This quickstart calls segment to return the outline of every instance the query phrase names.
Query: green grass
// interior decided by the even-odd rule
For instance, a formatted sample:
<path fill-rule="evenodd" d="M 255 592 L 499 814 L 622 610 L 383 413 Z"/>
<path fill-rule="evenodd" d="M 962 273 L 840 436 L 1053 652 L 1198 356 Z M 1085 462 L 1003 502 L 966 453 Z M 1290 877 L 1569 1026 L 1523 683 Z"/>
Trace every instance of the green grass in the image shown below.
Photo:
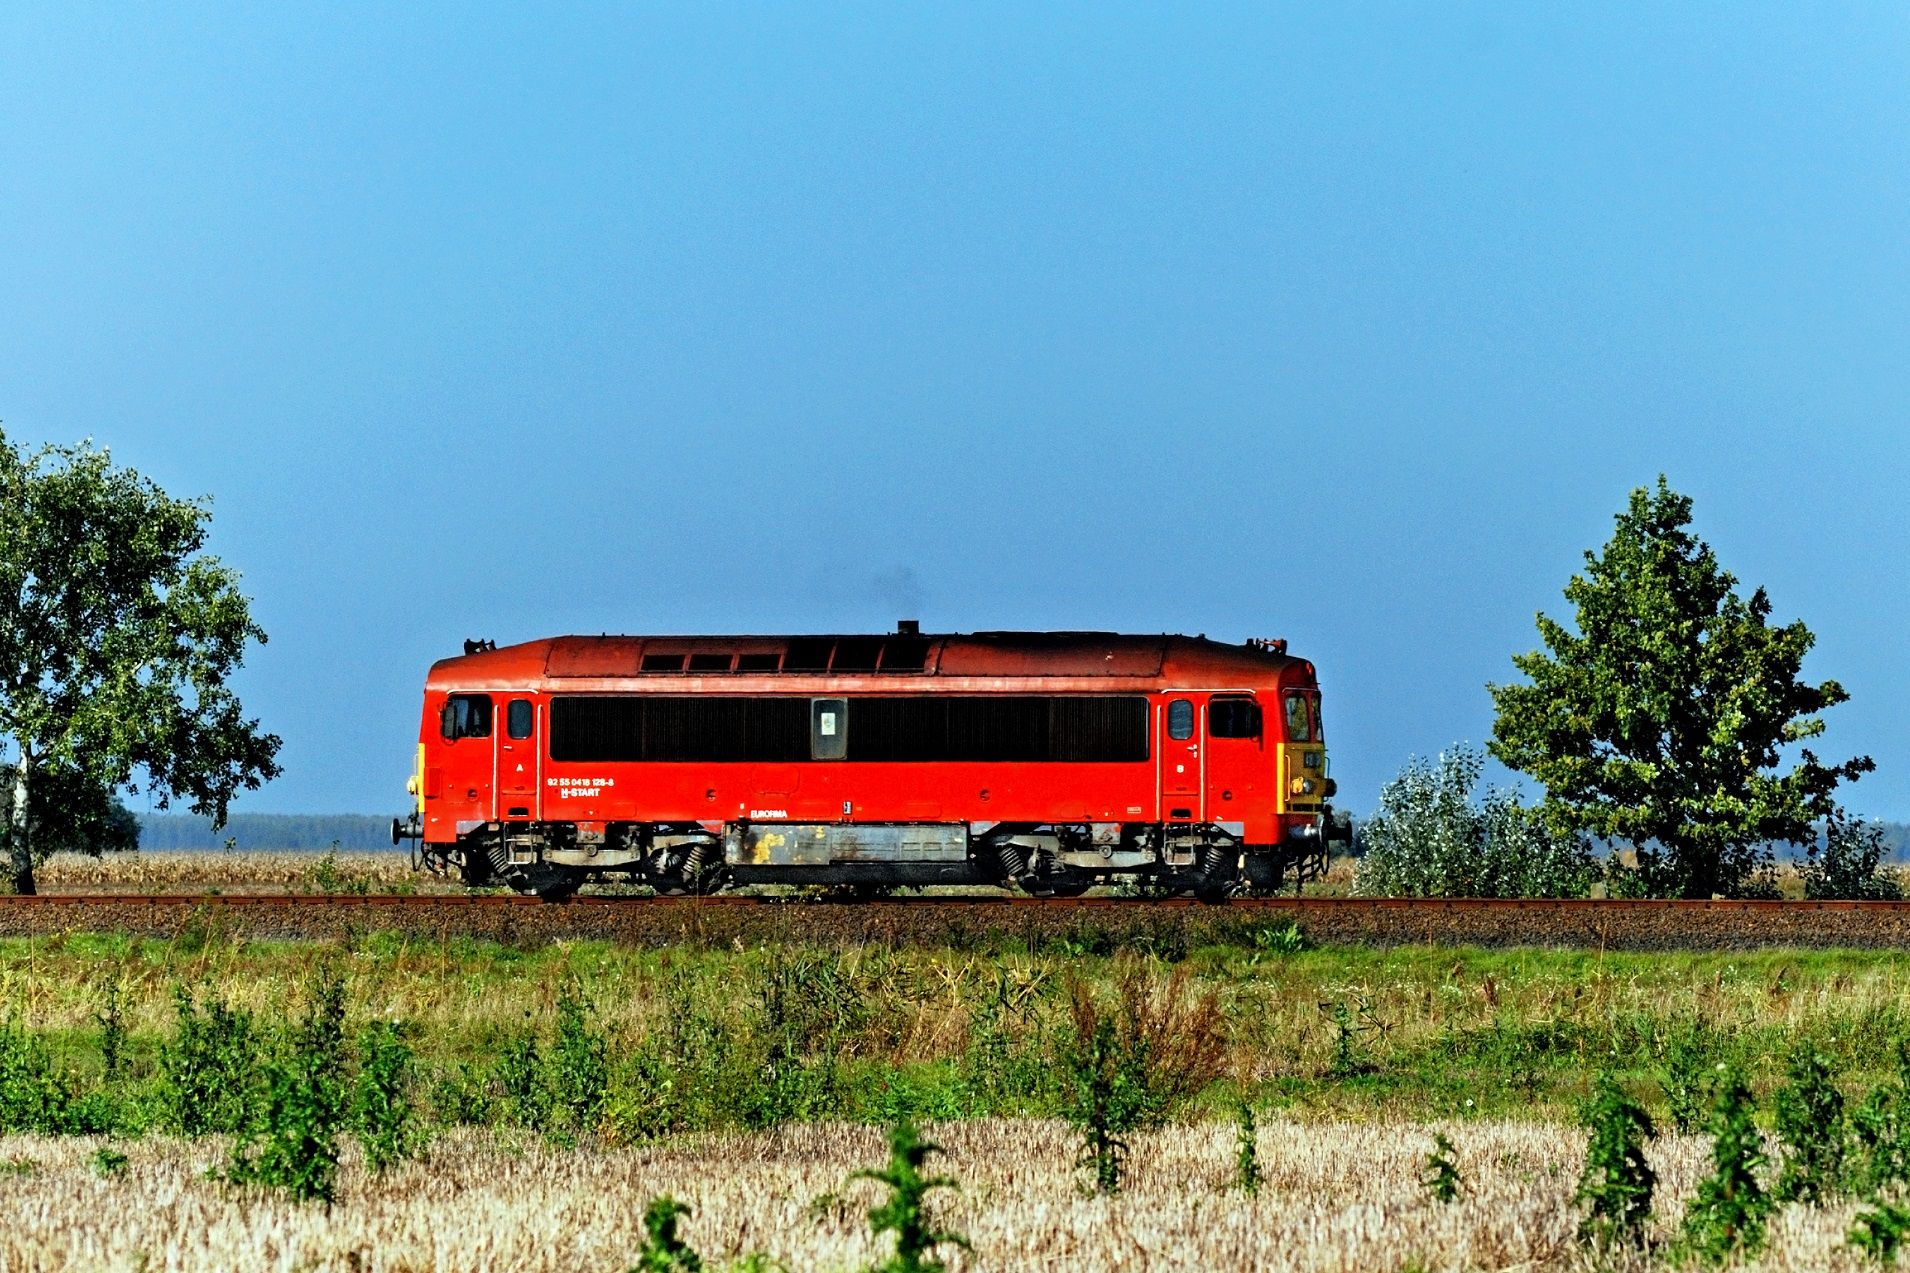
<path fill-rule="evenodd" d="M 1084 933 L 1038 949 L 764 947 L 656 950 L 583 942 L 524 949 L 460 939 L 440 943 L 377 933 L 342 946 L 240 941 L 196 935 L 175 942 L 78 933 L 0 942 L 0 1012 L 38 1037 L 78 1090 L 102 1083 L 100 1006 L 117 978 L 125 1045 L 116 1088 L 130 1109 L 153 1109 L 160 1044 L 174 1036 L 173 986 L 181 983 L 218 996 L 273 1028 L 297 1012 L 320 969 L 334 964 L 346 975 L 349 1029 L 394 1018 L 409 1023 L 426 1100 L 466 1118 L 509 1119 L 497 1060 L 528 1038 L 545 1059 L 564 1054 L 555 1007 L 566 984 L 588 1005 L 590 1040 L 601 1034 L 607 1091 L 601 1107 L 572 1089 L 558 1092 L 564 1107 L 629 1138 L 688 1128 L 830 1118 L 863 1121 L 1063 1112 L 1071 1095 L 1056 1060 L 1070 1038 L 1070 984 L 1108 992 L 1136 959 L 1154 982 L 1184 968 L 1187 994 L 1215 997 L 1226 1044 L 1220 1074 L 1178 1112 L 1230 1116 L 1240 1099 L 1307 1117 L 1573 1117 L 1594 1072 L 1607 1071 L 1658 1115 L 1665 1109 L 1659 1079 L 1669 1039 L 1686 1031 L 1711 1060 L 1739 1065 L 1761 1095 L 1782 1081 L 1783 1059 L 1802 1041 L 1821 1053 L 1853 1102 L 1872 1084 L 1894 1077 L 1910 1037 L 1910 964 L 1888 951 L 1627 954 L 1548 950 L 1290 948 L 1256 941 L 1136 955 Z M 572 1021 L 569 1055 L 599 1055 Z"/>

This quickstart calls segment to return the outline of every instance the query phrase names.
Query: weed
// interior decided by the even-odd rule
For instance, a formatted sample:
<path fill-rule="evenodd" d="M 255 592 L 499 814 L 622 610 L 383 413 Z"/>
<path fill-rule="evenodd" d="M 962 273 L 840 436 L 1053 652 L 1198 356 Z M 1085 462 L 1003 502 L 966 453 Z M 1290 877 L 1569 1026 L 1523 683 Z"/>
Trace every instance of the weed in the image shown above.
<path fill-rule="evenodd" d="M 645 1242 L 630 1273 L 698 1273 L 704 1267 L 702 1257 L 682 1239 L 678 1232 L 679 1220 L 691 1214 L 691 1208 L 667 1194 L 652 1199 L 645 1210 L 643 1221 L 646 1235 Z"/>
<path fill-rule="evenodd" d="M 1255 957 L 1253 962 L 1257 963 L 1259 957 L 1264 955 L 1283 956 L 1301 953 L 1309 949 L 1311 944 L 1297 920 L 1288 919 L 1284 924 L 1257 926 L 1250 930 Z"/>
<path fill-rule="evenodd" d="M 1880 1201 L 1856 1215 L 1847 1239 L 1850 1246 L 1862 1252 L 1875 1262 L 1886 1267 L 1894 1267 L 1899 1253 L 1906 1239 L 1910 1239 L 1910 1205 Z"/>
<path fill-rule="evenodd" d="M 1425 1174 L 1420 1181 L 1433 1199 L 1442 1204 L 1450 1204 L 1457 1199 L 1463 1188 L 1463 1181 L 1458 1168 L 1454 1147 L 1443 1132 L 1435 1133 L 1435 1146 L 1425 1159 Z"/>
<path fill-rule="evenodd" d="M 1711 1085 L 1715 1074 L 1702 1027 L 1694 1019 L 1672 1027 L 1662 1042 L 1660 1079 L 1673 1129 L 1684 1135 L 1700 1129 L 1711 1100 Z"/>
<path fill-rule="evenodd" d="M 249 1014 L 229 1007 L 209 991 L 203 1009 L 185 986 L 174 987 L 176 1022 L 173 1039 L 160 1049 L 160 1067 L 164 1105 L 171 1126 L 188 1136 L 241 1131 L 250 1111 L 258 1068 L 254 1060 L 258 1042 Z"/>
<path fill-rule="evenodd" d="M 438 1073 L 431 1086 L 430 1105 L 438 1124 L 450 1126 L 472 1126 L 484 1124 L 490 1116 L 493 1104 L 484 1073 L 476 1063 L 461 1060 L 452 1064 Z"/>
<path fill-rule="evenodd" d="M 339 861 L 340 842 L 335 839 L 327 850 L 308 871 L 308 884 L 318 892 L 327 895 L 349 894 L 362 896 L 370 893 L 371 881 L 367 874 L 342 868 Z"/>
<path fill-rule="evenodd" d="M 259 1115 L 233 1147 L 225 1175 L 230 1182 L 280 1189 L 298 1201 L 333 1201 L 339 1157 L 337 1138 L 346 1118 L 343 1029 L 344 991 L 342 978 L 334 971 L 322 972 L 310 992 L 306 1015 L 267 1066 L 266 1089 Z"/>
<path fill-rule="evenodd" d="M 11 1019 L 0 1027 L 0 1132 L 27 1132 L 58 1133 L 70 1130 L 73 1094 L 65 1077 L 56 1066 L 44 1042 Z"/>
<path fill-rule="evenodd" d="M 937 1248 L 945 1245 L 969 1250 L 968 1240 L 960 1233 L 936 1228 L 929 1215 L 927 1196 L 932 1189 L 957 1187 L 952 1177 L 922 1175 L 922 1167 L 931 1154 L 941 1152 L 940 1147 L 923 1139 L 911 1123 L 900 1122 L 889 1131 L 890 1161 L 884 1169 L 856 1171 L 853 1178 L 868 1179 L 886 1185 L 890 1191 L 887 1200 L 867 1213 L 875 1234 L 894 1233 L 895 1253 L 871 1273 L 939 1273 L 947 1266 L 935 1255 Z"/>
<path fill-rule="evenodd" d="M 42 1168 L 36 1160 L 23 1156 L 17 1156 L 9 1159 L 0 1160 L 0 1175 L 11 1176 L 36 1176 Z"/>
<path fill-rule="evenodd" d="M 527 1028 L 507 1039 L 499 1050 L 495 1068 L 496 1081 L 502 1092 L 512 1121 L 523 1127 L 542 1127 L 547 1124 L 551 1105 L 551 1099 L 535 1034 Z"/>
<path fill-rule="evenodd" d="M 103 1177 L 111 1177 L 121 1174 L 128 1165 L 129 1160 L 126 1154 L 109 1146 L 101 1146 L 92 1157 L 92 1164 L 96 1173 Z"/>
<path fill-rule="evenodd" d="M 1261 1182 L 1261 1172 L 1258 1159 L 1258 1142 L 1255 1112 L 1252 1103 L 1243 1097 L 1236 1107 L 1236 1187 L 1250 1196 L 1258 1193 Z"/>
<path fill-rule="evenodd" d="M 1589 1207 L 1579 1231 L 1581 1240 L 1596 1246 L 1641 1244 L 1651 1211 L 1657 1177 L 1644 1156 L 1643 1145 L 1656 1134 L 1650 1118 L 1643 1108 L 1628 1098 L 1611 1074 L 1600 1074 L 1582 1120 L 1588 1134 L 1587 1152 L 1575 1201 Z"/>
<path fill-rule="evenodd" d="M 415 1155 L 421 1135 L 411 1094 L 416 1082 L 416 1062 L 406 1039 L 410 1031 L 399 1021 L 374 1021 L 365 1026 L 358 1038 L 358 1069 L 352 1098 L 351 1125 L 364 1154 L 367 1169 L 377 1175 L 392 1164 Z"/>
<path fill-rule="evenodd" d="M 1063 1113 L 1085 1135 L 1079 1165 L 1091 1167 L 1096 1191 L 1108 1194 L 1117 1190 L 1126 1152 L 1125 1133 L 1156 1122 L 1219 1074 L 1221 1058 L 1220 1013 L 1214 995 L 1193 996 L 1185 967 L 1180 967 L 1163 983 L 1151 982 L 1143 963 L 1128 960 L 1117 970 L 1115 1003 L 1109 1008 L 1081 981 L 1071 985 L 1072 1035 L 1059 1050 L 1071 1088 Z"/>
<path fill-rule="evenodd" d="M 1319 1007 L 1329 1018 L 1335 1030 L 1329 1076 L 1335 1079 L 1345 1079 L 1369 1075 L 1377 1072 L 1377 1067 L 1367 1059 L 1363 1042 L 1365 1036 L 1380 1032 L 1382 1028 L 1369 1004 L 1364 999 L 1357 999 L 1352 1006 L 1341 1000 L 1322 1002 Z"/>
<path fill-rule="evenodd" d="M 1788 1081 L 1775 1097 L 1775 1123 L 1783 1154 L 1782 1167 L 1773 1190 L 1774 1201 L 1819 1205 L 1842 1191 L 1848 1138 L 1843 1098 L 1832 1079 L 1828 1061 L 1815 1051 L 1805 1047 L 1794 1052 L 1788 1066 Z"/>
<path fill-rule="evenodd" d="M 557 1002 L 556 1036 L 549 1060 L 548 1086 L 552 1103 L 574 1132 L 581 1134 L 593 1131 L 600 1121 L 608 1089 L 607 1039 L 591 1022 L 587 1005 L 573 982 L 564 985 Z"/>
<path fill-rule="evenodd" d="M 1721 1264 L 1734 1257 L 1753 1255 L 1763 1247 L 1771 1201 L 1759 1183 L 1758 1174 L 1766 1162 L 1762 1138 L 1754 1123 L 1755 1104 L 1741 1072 L 1729 1067 L 1722 1069 L 1710 1121 L 1713 1173 L 1701 1182 L 1684 1220 L 1683 1241 L 1689 1253 L 1708 1263 Z"/>
<path fill-rule="evenodd" d="M 100 1045 L 103 1062 L 103 1076 L 108 1080 L 114 1078 L 121 1069 L 126 1047 L 126 1031 L 124 1021 L 124 986 L 119 974 L 113 973 L 107 977 L 102 988 L 100 1007 L 94 1012 L 94 1020 L 100 1029 Z"/>

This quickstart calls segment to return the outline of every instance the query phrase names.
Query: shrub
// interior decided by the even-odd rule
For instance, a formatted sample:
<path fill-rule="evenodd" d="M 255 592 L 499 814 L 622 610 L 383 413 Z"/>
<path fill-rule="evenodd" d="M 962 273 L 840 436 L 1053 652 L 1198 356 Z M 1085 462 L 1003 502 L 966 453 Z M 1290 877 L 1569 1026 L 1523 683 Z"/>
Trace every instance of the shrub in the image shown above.
<path fill-rule="evenodd" d="M 1107 1193 L 1117 1190 L 1126 1149 L 1124 1134 L 1156 1122 L 1219 1075 L 1222 1050 L 1219 1009 L 1215 995 L 1194 996 L 1184 966 L 1163 982 L 1151 980 L 1143 962 L 1128 958 L 1117 965 L 1112 1005 L 1102 1003 L 1083 982 L 1071 984 L 1071 1034 L 1059 1050 L 1070 1088 L 1062 1113 L 1085 1135 L 1079 1165 L 1091 1167 L 1096 1191 Z"/>
<path fill-rule="evenodd" d="M 1818 1205 L 1842 1192 L 1848 1136 L 1843 1098 L 1831 1077 L 1828 1062 L 1813 1050 L 1801 1049 L 1790 1058 L 1787 1083 L 1775 1096 L 1776 1129 L 1783 1152 L 1782 1166 L 1772 1193 L 1775 1201 Z"/>
<path fill-rule="evenodd" d="M 266 1066 L 266 1087 L 260 1111 L 233 1148 L 225 1175 L 230 1182 L 280 1189 L 298 1201 L 323 1201 L 328 1204 L 334 1199 L 339 1155 L 337 1139 L 346 1119 L 343 978 L 329 971 L 320 975 L 310 993 L 306 1015 Z"/>
<path fill-rule="evenodd" d="M 1763 1246 L 1771 1201 L 1757 1178 L 1766 1161 L 1762 1137 L 1754 1124 L 1754 1102 L 1742 1075 L 1733 1068 L 1723 1071 L 1711 1117 L 1713 1173 L 1701 1182 L 1684 1220 L 1683 1239 L 1690 1254 L 1715 1265 L 1734 1257 L 1755 1255 Z"/>
<path fill-rule="evenodd" d="M 643 1219 L 646 1240 L 630 1273 L 699 1273 L 704 1264 L 699 1254 L 679 1236 L 678 1227 L 680 1219 L 692 1213 L 690 1208 L 667 1194 L 652 1199 L 646 1208 Z"/>
<path fill-rule="evenodd" d="M 1255 1112 L 1252 1103 L 1243 1097 L 1238 1104 L 1236 1114 L 1236 1185 L 1243 1192 L 1251 1196 L 1257 1194 L 1261 1183 L 1261 1173 L 1258 1157 L 1258 1138 Z"/>
<path fill-rule="evenodd" d="M 1456 1200 L 1463 1188 L 1463 1182 L 1458 1167 L 1454 1147 L 1444 1133 L 1435 1133 L 1435 1146 L 1425 1160 L 1425 1173 L 1421 1182 L 1433 1199 L 1442 1204 L 1450 1204 Z"/>
<path fill-rule="evenodd" d="M 1656 1132 L 1646 1111 L 1626 1096 L 1612 1075 L 1599 1075 L 1582 1120 L 1588 1132 L 1587 1152 L 1575 1200 L 1589 1208 L 1580 1228 L 1580 1239 L 1596 1246 L 1640 1245 L 1651 1211 L 1656 1178 L 1644 1155 L 1643 1146 Z"/>
<path fill-rule="evenodd" d="M 934 1254 L 943 1245 L 969 1249 L 968 1239 L 956 1232 L 936 1228 L 930 1217 L 926 1198 L 933 1189 L 958 1187 L 950 1176 L 924 1176 L 921 1169 L 930 1155 L 940 1152 L 940 1147 L 922 1139 L 918 1130 L 906 1121 L 893 1126 L 889 1134 L 890 1160 L 885 1169 L 854 1172 L 854 1178 L 869 1179 L 889 1187 L 888 1198 L 867 1213 L 875 1234 L 894 1233 L 896 1250 L 890 1258 L 874 1268 L 871 1273 L 939 1273 L 947 1267 Z"/>
<path fill-rule="evenodd" d="M 1841 813 L 1828 821 L 1821 850 L 1814 841 L 1807 846 L 1806 857 L 1799 869 L 1807 899 L 1901 900 L 1904 894 L 1899 874 L 1886 864 L 1891 850 L 1880 823 L 1857 820 Z"/>
<path fill-rule="evenodd" d="M 598 1127 L 610 1084 L 607 1062 L 608 1043 L 603 1033 L 592 1025 L 587 1004 L 574 984 L 565 984 L 557 1003 L 556 1037 L 548 1061 L 548 1086 L 552 1103 L 575 1133 L 587 1133 Z"/>
<path fill-rule="evenodd" d="M 1850 1150 L 1848 1165 L 1850 1184 L 1860 1192 L 1874 1193 L 1894 1183 L 1910 1182 L 1910 1162 L 1906 1161 L 1905 1126 L 1902 1089 L 1893 1083 L 1875 1087 L 1849 1114 Z"/>
<path fill-rule="evenodd" d="M 1702 1026 L 1694 1019 L 1673 1027 L 1662 1039 L 1659 1075 L 1673 1129 L 1682 1135 L 1700 1130 L 1711 1100 L 1711 1089 L 1716 1073 L 1711 1064 L 1711 1053 Z"/>
<path fill-rule="evenodd" d="M 250 1015 L 229 1007 L 209 992 L 203 1008 L 185 986 L 174 988 L 176 1023 L 173 1039 L 160 1049 L 162 1100 L 170 1125 L 187 1136 L 241 1132 L 249 1115 L 258 1076 L 258 1042 Z"/>
<path fill-rule="evenodd" d="M 1849 1245 L 1865 1254 L 1878 1264 L 1894 1268 L 1900 1250 L 1910 1234 L 1910 1206 L 1898 1203 L 1878 1202 L 1869 1209 L 1857 1214 L 1847 1237 Z"/>
<path fill-rule="evenodd" d="M 74 1097 L 66 1078 L 55 1065 L 45 1043 L 15 1021 L 10 1020 L 0 1028 L 0 1132 L 62 1133 L 69 1130 Z"/>
<path fill-rule="evenodd" d="M 367 1169 L 376 1175 L 391 1165 L 414 1155 L 419 1147 L 420 1135 L 412 1093 L 416 1082 L 416 1061 L 406 1039 L 410 1031 L 399 1021 L 373 1021 L 360 1032 L 358 1043 L 358 1067 L 351 1105 L 351 1126 L 364 1154 Z"/>
<path fill-rule="evenodd" d="M 551 1098 L 535 1033 L 528 1028 L 506 1039 L 499 1049 L 494 1071 L 495 1080 L 502 1093 L 509 1117 L 519 1126 L 541 1128 L 547 1126 L 551 1109 Z"/>
<path fill-rule="evenodd" d="M 1458 745 L 1430 762 L 1415 756 L 1381 791 L 1378 810 L 1360 831 L 1363 853 L 1355 876 L 1355 891 L 1364 895 L 1470 897 L 1574 897 L 1586 895 L 1598 874 L 1590 851 L 1581 837 L 1549 830 L 1510 794 L 1489 789 L 1477 807 L 1472 800 L 1484 767 L 1478 750 Z"/>

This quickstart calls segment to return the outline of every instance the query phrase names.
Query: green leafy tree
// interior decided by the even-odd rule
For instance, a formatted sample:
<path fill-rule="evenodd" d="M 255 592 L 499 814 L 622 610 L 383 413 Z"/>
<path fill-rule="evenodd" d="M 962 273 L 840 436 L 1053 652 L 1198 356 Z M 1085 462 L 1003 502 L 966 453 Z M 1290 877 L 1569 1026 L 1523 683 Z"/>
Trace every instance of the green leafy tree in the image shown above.
<path fill-rule="evenodd" d="M 43 775 L 78 792 L 82 807 L 98 807 L 139 778 L 163 809 L 174 797 L 221 823 L 235 794 L 276 776 L 279 738 L 261 731 L 226 684 L 251 642 L 266 640 L 231 569 L 203 551 L 210 515 L 206 501 L 172 499 L 155 484 L 87 444 L 23 452 L 0 431 L 0 740 L 12 753 L 4 844 L 16 893 L 34 892 L 33 867 L 45 854 L 33 838 L 35 790 Z"/>
<path fill-rule="evenodd" d="M 1786 750 L 1822 734 L 1821 712 L 1849 697 L 1834 680 L 1812 685 L 1800 679 L 1801 663 L 1815 639 L 1801 621 L 1773 627 L 1769 600 L 1761 588 L 1745 599 L 1708 544 L 1691 533 L 1691 499 L 1669 489 L 1661 476 L 1655 489 L 1635 489 L 1611 539 L 1566 586 L 1565 597 L 1575 607 L 1576 633 L 1541 613 L 1536 620 L 1545 649 L 1513 657 L 1529 683 L 1489 686 L 1497 711 L 1491 754 L 1537 779 L 1547 791 L 1538 811 L 1554 827 L 1629 842 L 1637 847 L 1640 882 L 1648 894 L 1701 898 L 1737 891 L 1768 862 L 1770 842 L 1812 838 L 1814 822 L 1833 813 L 1835 786 L 1875 768 L 1867 756 L 1828 765 L 1803 746 L 1785 770 Z"/>

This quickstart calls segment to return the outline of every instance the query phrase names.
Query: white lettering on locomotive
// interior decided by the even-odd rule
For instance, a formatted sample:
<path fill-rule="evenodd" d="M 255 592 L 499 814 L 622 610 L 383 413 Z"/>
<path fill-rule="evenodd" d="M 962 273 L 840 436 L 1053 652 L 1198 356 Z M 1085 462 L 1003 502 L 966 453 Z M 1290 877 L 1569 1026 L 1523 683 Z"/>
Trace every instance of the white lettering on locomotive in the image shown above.
<path fill-rule="evenodd" d="M 606 789 L 614 787 L 615 779 L 606 777 L 551 777 L 546 779 L 547 787 L 554 788 L 559 799 L 590 798 L 601 796 Z"/>

